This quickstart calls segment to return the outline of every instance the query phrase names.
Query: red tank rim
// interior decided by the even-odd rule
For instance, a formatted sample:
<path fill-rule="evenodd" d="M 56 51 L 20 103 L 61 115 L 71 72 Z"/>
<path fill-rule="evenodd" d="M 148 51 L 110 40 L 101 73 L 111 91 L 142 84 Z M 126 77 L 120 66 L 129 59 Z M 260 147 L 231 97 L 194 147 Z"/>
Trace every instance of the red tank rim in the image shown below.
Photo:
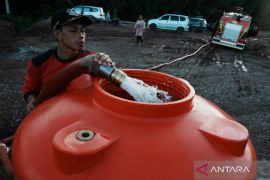
<path fill-rule="evenodd" d="M 157 85 L 160 89 L 167 91 L 182 97 L 182 99 L 167 103 L 150 103 L 138 102 L 118 97 L 105 90 L 104 87 L 113 84 L 105 79 L 95 78 L 94 85 L 95 94 L 94 99 L 95 102 L 109 110 L 119 112 L 119 113 L 147 117 L 151 117 L 155 116 L 164 117 L 173 116 L 184 113 L 188 111 L 192 108 L 193 104 L 193 99 L 195 95 L 195 91 L 193 87 L 186 81 L 182 79 L 163 73 L 149 70 L 133 69 L 125 69 L 123 70 L 128 76 L 140 79 L 149 84 L 153 85 L 153 84 Z"/>

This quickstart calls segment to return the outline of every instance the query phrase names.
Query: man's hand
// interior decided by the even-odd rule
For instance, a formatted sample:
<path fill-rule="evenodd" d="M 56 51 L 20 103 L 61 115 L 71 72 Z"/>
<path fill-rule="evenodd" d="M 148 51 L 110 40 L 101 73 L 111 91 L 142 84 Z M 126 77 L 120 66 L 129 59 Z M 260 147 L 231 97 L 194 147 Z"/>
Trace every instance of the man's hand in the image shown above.
<path fill-rule="evenodd" d="M 35 107 L 35 102 L 37 98 L 35 97 L 37 96 L 31 95 L 27 98 L 27 106 L 26 107 L 27 113 L 30 113 Z"/>
<path fill-rule="evenodd" d="M 80 64 L 88 68 L 90 73 L 91 72 L 92 72 L 93 67 L 98 64 L 103 65 L 111 66 L 115 66 L 115 63 L 110 59 L 109 55 L 102 53 L 96 53 L 98 54 L 88 55 L 84 57 L 80 60 Z"/>
<path fill-rule="evenodd" d="M 7 154 L 8 152 L 6 145 L 4 143 L 0 142 L 0 159 L 4 158 L 3 157 L 3 154 Z"/>
<path fill-rule="evenodd" d="M 4 143 L 0 142 L 0 161 L 3 168 L 9 177 L 8 179 L 14 179 L 13 176 L 13 169 L 12 164 L 8 156 L 8 149 Z"/>

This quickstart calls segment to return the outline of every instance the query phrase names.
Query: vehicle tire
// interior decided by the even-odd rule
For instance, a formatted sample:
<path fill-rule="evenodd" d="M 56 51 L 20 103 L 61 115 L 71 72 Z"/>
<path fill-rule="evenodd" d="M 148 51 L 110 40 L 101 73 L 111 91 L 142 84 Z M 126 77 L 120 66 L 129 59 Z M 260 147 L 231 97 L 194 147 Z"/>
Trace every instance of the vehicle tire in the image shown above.
<path fill-rule="evenodd" d="M 96 22 L 96 18 L 93 16 L 89 16 L 89 17 L 92 21 L 92 23 L 95 23 Z"/>
<path fill-rule="evenodd" d="M 184 32 L 184 28 L 182 27 L 178 27 L 176 30 L 177 33 L 183 33 Z"/>
<path fill-rule="evenodd" d="M 150 26 L 149 26 L 152 31 L 156 31 L 157 27 L 156 24 L 150 24 Z"/>

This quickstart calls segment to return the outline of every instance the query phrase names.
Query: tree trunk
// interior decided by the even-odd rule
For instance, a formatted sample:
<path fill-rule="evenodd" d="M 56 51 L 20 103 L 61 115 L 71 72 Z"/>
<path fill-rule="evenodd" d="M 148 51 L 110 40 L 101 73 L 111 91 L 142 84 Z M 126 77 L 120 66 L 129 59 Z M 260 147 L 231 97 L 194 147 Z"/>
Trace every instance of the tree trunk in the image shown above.
<path fill-rule="evenodd" d="M 9 14 L 10 14 L 9 1 L 10 0 L 5 0 L 6 9 L 6 13 Z"/>

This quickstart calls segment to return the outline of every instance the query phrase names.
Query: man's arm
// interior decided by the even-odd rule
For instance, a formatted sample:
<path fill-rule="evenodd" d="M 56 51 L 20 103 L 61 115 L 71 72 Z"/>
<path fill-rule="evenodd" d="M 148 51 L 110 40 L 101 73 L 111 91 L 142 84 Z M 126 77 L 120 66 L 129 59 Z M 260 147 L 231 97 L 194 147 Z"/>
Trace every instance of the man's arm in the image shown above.
<path fill-rule="evenodd" d="M 25 82 L 23 87 L 23 91 L 24 99 L 26 100 L 27 104 L 26 109 L 28 114 L 34 107 L 34 103 L 39 93 L 41 84 L 39 81 L 39 76 L 38 69 L 33 65 L 32 61 L 29 61 L 27 66 L 27 70 L 25 78 Z"/>
<path fill-rule="evenodd" d="M 34 101 L 34 105 L 37 105 L 41 103 L 51 97 L 55 95 L 61 90 L 65 88 L 71 81 L 78 77 L 82 74 L 87 73 L 91 73 L 94 66 L 97 65 L 102 65 L 115 66 L 115 64 L 109 57 L 109 56 L 103 53 L 98 53 L 100 54 L 94 54 L 88 55 L 78 60 L 73 62 L 67 66 L 57 73 L 56 73 L 54 77 L 45 84 L 42 88 L 37 99 Z"/>

